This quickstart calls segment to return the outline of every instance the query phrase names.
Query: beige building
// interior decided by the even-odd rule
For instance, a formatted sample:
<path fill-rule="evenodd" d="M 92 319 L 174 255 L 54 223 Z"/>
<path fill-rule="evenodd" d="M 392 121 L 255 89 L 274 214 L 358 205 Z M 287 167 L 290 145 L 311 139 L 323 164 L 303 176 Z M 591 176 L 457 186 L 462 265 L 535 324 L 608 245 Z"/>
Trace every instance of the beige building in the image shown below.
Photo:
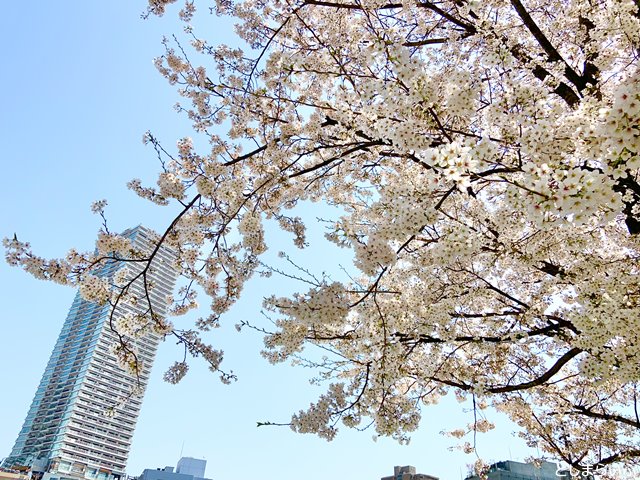
<path fill-rule="evenodd" d="M 381 480 L 439 480 L 438 477 L 433 476 L 419 473 L 416 473 L 416 468 L 412 466 L 394 466 L 394 475 L 392 476 L 382 477 Z"/>
<path fill-rule="evenodd" d="M 0 480 L 27 480 L 30 478 L 26 472 L 12 471 L 0 468 Z"/>

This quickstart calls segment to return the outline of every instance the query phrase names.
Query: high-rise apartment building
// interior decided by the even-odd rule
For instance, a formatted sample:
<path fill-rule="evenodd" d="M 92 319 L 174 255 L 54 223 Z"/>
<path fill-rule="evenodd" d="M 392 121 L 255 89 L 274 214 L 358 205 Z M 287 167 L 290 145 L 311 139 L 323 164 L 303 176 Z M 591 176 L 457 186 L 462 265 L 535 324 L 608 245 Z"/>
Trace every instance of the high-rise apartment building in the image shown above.
<path fill-rule="evenodd" d="M 123 370 L 110 350 L 117 338 L 110 325 L 111 307 L 88 302 L 77 293 L 14 446 L 4 463 L 5 467 L 28 466 L 35 472 L 43 472 L 43 480 L 117 480 L 123 476 L 134 430 L 141 406 L 142 394 L 132 396 L 133 389 L 146 389 L 151 368 L 161 336 L 154 332 L 149 332 L 136 339 L 136 353 L 142 367 L 137 378 Z M 172 291 L 177 276 L 173 266 L 174 254 L 164 247 L 158 250 L 147 273 L 147 280 L 154 285 L 149 294 L 155 315 L 165 316 L 167 308 L 166 298 Z M 136 250 L 151 251 L 153 231 L 139 226 L 123 232 Z M 114 313 L 114 319 L 127 313 L 147 314 L 148 304 L 142 300 L 137 306 L 118 307 Z M 114 261 L 103 267 L 98 276 L 110 279 L 124 264 Z M 142 280 L 137 280 L 130 286 L 137 298 L 144 298 Z M 131 277 L 142 270 L 143 263 L 126 264 Z"/>

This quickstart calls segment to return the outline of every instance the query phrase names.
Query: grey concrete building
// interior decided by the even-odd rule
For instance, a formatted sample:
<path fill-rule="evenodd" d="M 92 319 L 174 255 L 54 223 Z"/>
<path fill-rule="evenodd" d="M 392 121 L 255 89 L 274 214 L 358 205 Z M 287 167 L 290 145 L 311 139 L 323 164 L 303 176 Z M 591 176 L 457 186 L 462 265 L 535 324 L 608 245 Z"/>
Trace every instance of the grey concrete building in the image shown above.
<path fill-rule="evenodd" d="M 211 480 L 204 478 L 206 467 L 206 460 L 200 459 L 196 459 L 189 457 L 182 457 L 178 462 L 176 472 L 172 466 L 167 466 L 163 468 L 149 469 L 145 469 L 137 480 Z"/>
<path fill-rule="evenodd" d="M 206 460 L 202 459 L 198 459 L 190 457 L 183 457 L 178 461 L 176 469 L 177 473 L 192 475 L 196 478 L 203 478 L 205 474 L 206 466 Z"/>

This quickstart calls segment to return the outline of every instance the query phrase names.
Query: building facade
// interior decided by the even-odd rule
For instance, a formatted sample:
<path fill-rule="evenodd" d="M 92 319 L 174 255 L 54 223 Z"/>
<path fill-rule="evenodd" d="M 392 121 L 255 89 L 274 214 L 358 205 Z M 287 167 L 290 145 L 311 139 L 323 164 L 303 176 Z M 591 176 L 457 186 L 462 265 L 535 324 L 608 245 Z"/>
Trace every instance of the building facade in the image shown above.
<path fill-rule="evenodd" d="M 438 477 L 433 476 L 419 473 L 416 473 L 416 468 L 412 466 L 394 466 L 394 475 L 392 476 L 382 477 L 381 480 L 438 480 Z"/>
<path fill-rule="evenodd" d="M 513 461 L 501 461 L 491 465 L 487 474 L 487 480 L 573 480 L 569 471 L 560 468 L 556 463 L 543 461 L 538 465 Z M 593 475 L 584 475 L 579 478 L 586 480 L 593 480 Z M 480 480 L 480 476 L 472 475 L 465 480 Z"/>
<path fill-rule="evenodd" d="M 40 472 L 45 480 L 87 479 L 92 480 L 116 480 L 124 476 L 127 459 L 144 392 L 161 336 L 153 331 L 135 340 L 137 355 L 142 367 L 137 377 L 123 370 L 109 349 L 118 339 L 109 322 L 126 313 L 145 314 L 144 306 L 117 308 L 113 314 L 110 306 L 90 303 L 77 293 L 13 448 L 3 465 L 8 468 L 29 468 L 34 472 Z M 155 256 L 147 273 L 147 278 L 154 286 L 149 295 L 154 312 L 162 317 L 167 313 L 166 297 L 172 292 L 176 277 L 173 265 L 174 256 L 170 250 L 161 247 Z M 135 249 L 145 252 L 151 252 L 153 232 L 139 225 L 122 233 Z M 97 276 L 110 279 L 124 264 L 115 261 L 103 267 Z M 136 280 L 130 288 L 138 298 L 144 298 L 142 280 Z M 143 269 L 143 263 L 127 263 L 130 278 Z M 131 395 L 134 390 L 142 391 L 139 395 Z"/>
<path fill-rule="evenodd" d="M 176 472 L 182 474 L 192 475 L 196 478 L 204 478 L 206 467 L 206 460 L 202 459 L 198 459 L 190 457 L 183 457 L 177 462 Z"/>
<path fill-rule="evenodd" d="M 202 459 L 196 459 L 189 457 L 182 457 L 178 462 L 175 472 L 173 467 L 168 466 L 163 468 L 149 469 L 145 469 L 137 480 L 211 480 L 204 478 L 206 467 L 206 460 Z"/>

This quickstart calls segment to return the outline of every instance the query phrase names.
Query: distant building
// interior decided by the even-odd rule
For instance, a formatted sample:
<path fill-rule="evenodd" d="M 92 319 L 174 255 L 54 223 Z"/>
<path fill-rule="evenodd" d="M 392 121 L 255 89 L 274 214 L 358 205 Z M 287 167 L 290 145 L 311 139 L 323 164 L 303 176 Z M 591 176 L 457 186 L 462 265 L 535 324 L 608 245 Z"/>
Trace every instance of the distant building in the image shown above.
<path fill-rule="evenodd" d="M 544 461 L 538 466 L 533 464 L 511 461 L 501 461 L 491 465 L 487 476 L 488 480 L 571 480 L 571 476 L 569 472 L 558 467 L 556 463 Z M 470 475 L 465 480 L 481 480 L 477 475 Z M 593 480 L 593 476 L 580 477 L 581 480 Z"/>
<path fill-rule="evenodd" d="M 206 464 L 206 460 L 202 459 L 197 459 L 189 457 L 182 457 L 177 464 L 176 472 L 181 474 L 185 474 L 192 475 L 196 478 L 203 478 L 205 474 Z"/>
<path fill-rule="evenodd" d="M 394 466 L 394 475 L 392 476 L 382 477 L 381 480 L 439 480 L 438 477 L 433 476 L 424 474 L 416 473 L 416 468 L 412 466 Z"/>
<path fill-rule="evenodd" d="M 206 467 L 206 460 L 187 457 L 182 457 L 178 462 L 176 472 L 172 466 L 167 466 L 163 468 L 149 469 L 145 469 L 137 480 L 211 480 L 204 478 Z"/>
<path fill-rule="evenodd" d="M 168 467 L 153 469 L 145 469 L 142 473 L 138 478 L 138 480 L 193 480 L 194 476 L 185 474 L 181 474 L 174 472 L 174 467 L 166 466 Z"/>
<path fill-rule="evenodd" d="M 145 305 L 118 307 L 113 313 L 109 304 L 101 305 L 84 300 L 78 292 L 65 321 L 14 447 L 2 464 L 5 469 L 30 470 L 33 477 L 45 480 L 118 480 L 124 477 L 126 464 L 136 423 L 141 407 L 142 397 L 130 397 L 135 386 L 145 390 L 156 351 L 163 335 L 151 332 L 136 340 L 137 355 L 143 366 L 137 378 L 122 369 L 110 348 L 117 338 L 110 325 L 112 320 L 127 314 L 145 315 L 147 311 Z M 175 254 L 163 246 L 157 251 L 146 277 L 157 287 L 148 295 L 155 315 L 164 316 L 167 310 L 166 297 L 171 293 L 177 274 L 172 266 Z M 134 248 L 149 252 L 154 248 L 152 231 L 139 226 L 122 232 Z M 97 276 L 110 280 L 125 263 L 113 261 L 104 265 Z M 132 283 L 131 290 L 140 298 L 144 298 L 145 291 L 139 278 Z M 142 272 L 142 263 L 128 263 L 127 266 L 132 275 Z M 105 415 L 111 409 L 113 416 Z"/>

